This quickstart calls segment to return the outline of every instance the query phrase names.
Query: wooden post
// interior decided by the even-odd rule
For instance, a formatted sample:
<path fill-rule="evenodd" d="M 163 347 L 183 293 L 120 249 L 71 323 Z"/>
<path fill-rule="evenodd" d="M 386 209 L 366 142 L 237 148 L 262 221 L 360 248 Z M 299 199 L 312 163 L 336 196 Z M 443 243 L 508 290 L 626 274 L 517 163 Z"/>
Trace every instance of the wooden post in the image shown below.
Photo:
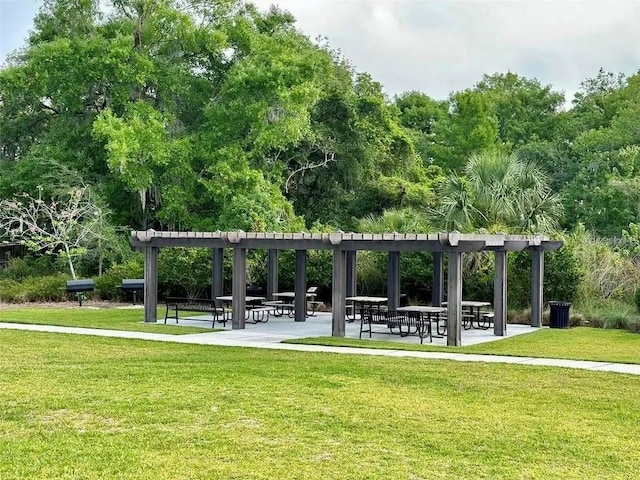
<path fill-rule="evenodd" d="M 349 297 L 357 295 L 357 251 L 347 251 L 346 254 L 346 296 Z"/>
<path fill-rule="evenodd" d="M 448 285 L 447 306 L 448 310 L 447 317 L 447 346 L 461 346 L 462 294 L 462 254 L 459 252 L 449 252 Z"/>
<path fill-rule="evenodd" d="M 443 269 L 443 252 L 433 252 L 433 277 L 432 300 L 432 306 L 441 306 L 443 301 L 444 286 Z"/>
<path fill-rule="evenodd" d="M 156 323 L 157 307 L 157 291 L 158 287 L 157 276 L 157 267 L 158 247 L 145 247 L 145 253 L 144 302 L 144 319 L 145 323 Z"/>
<path fill-rule="evenodd" d="M 270 301 L 275 300 L 273 293 L 278 293 L 278 250 L 272 249 L 268 249 L 268 262 L 267 285 L 267 299 Z"/>
<path fill-rule="evenodd" d="M 224 295 L 224 248 L 214 248 L 212 251 L 213 260 L 212 283 L 212 297 L 216 302 L 216 306 L 221 306 L 222 302 L 214 299 L 220 296 Z"/>
<path fill-rule="evenodd" d="M 498 336 L 502 336 L 506 335 L 507 323 L 507 251 L 496 251 L 494 261 L 495 265 L 494 282 L 494 335 Z"/>
<path fill-rule="evenodd" d="M 296 250 L 296 262 L 295 293 L 295 322 L 302 322 L 306 321 L 307 305 L 306 293 L 307 287 L 306 269 L 307 251 L 306 250 Z"/>
<path fill-rule="evenodd" d="M 531 305 L 532 309 L 531 318 L 531 327 L 542 327 L 543 323 L 543 288 L 544 266 L 544 252 L 539 248 L 535 248 L 532 253 L 532 271 L 531 275 L 532 285 L 532 292 Z"/>
<path fill-rule="evenodd" d="M 388 310 L 395 311 L 400 305 L 400 252 L 389 251 L 388 254 Z"/>
<path fill-rule="evenodd" d="M 234 248 L 233 265 L 232 296 L 232 329 L 245 329 L 246 300 L 246 249 L 242 248 Z"/>
<path fill-rule="evenodd" d="M 338 250 L 334 250 L 333 257 L 332 301 L 332 336 L 341 337 L 345 337 L 346 293 L 346 255 L 345 251 Z"/>

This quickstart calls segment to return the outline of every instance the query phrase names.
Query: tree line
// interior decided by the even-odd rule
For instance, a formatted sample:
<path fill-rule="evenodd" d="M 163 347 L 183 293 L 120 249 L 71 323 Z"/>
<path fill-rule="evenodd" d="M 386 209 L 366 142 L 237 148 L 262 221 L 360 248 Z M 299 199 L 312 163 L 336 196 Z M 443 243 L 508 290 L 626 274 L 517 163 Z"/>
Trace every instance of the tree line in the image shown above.
<path fill-rule="evenodd" d="M 125 261 L 118 229 L 288 231 L 314 230 L 423 231 L 447 230 L 528 233 L 574 232 L 578 227 L 597 236 L 620 239 L 632 250 L 638 246 L 640 157 L 640 74 L 627 77 L 602 70 L 584 81 L 567 109 L 564 92 L 513 72 L 486 74 L 474 85 L 441 101 L 416 90 L 389 99 L 378 81 L 357 69 L 324 38 L 311 39 L 297 28 L 293 15 L 274 7 L 265 12 L 242 0 L 45 0 L 24 47 L 12 53 L 0 71 L 0 197 L 7 204 L 26 195 L 57 202 L 82 188 L 104 215 L 100 260 L 111 255 L 111 264 Z"/>

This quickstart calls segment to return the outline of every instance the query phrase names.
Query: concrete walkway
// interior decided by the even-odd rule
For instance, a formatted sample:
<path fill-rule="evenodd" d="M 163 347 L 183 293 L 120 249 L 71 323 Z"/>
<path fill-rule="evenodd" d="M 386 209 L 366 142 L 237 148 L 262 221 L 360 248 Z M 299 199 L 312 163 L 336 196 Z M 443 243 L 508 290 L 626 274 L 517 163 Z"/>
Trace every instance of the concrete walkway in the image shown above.
<path fill-rule="evenodd" d="M 0 329 L 8 329 L 56 333 L 88 335 L 104 337 L 134 339 L 189 344 L 259 348 L 307 352 L 322 352 L 346 354 L 418 358 L 436 360 L 449 360 L 467 362 L 481 362 L 560 367 L 640 375 L 640 365 L 557 359 L 470 354 L 442 352 L 429 352 L 324 346 L 280 343 L 285 339 L 302 337 L 275 331 L 270 332 L 256 328 L 248 328 L 244 330 L 228 330 L 220 332 L 180 335 L 174 335 L 140 332 L 42 325 L 7 323 L 0 323 Z M 181 324 L 197 324 L 202 327 L 202 322 L 185 322 L 181 320 Z M 516 325 L 509 325 L 509 329 L 513 330 Z M 309 321 L 297 325 L 310 324 Z M 251 327 L 266 326 L 263 324 Z M 528 326 L 526 331 L 532 331 Z M 306 333 L 306 337 L 313 336 Z"/>

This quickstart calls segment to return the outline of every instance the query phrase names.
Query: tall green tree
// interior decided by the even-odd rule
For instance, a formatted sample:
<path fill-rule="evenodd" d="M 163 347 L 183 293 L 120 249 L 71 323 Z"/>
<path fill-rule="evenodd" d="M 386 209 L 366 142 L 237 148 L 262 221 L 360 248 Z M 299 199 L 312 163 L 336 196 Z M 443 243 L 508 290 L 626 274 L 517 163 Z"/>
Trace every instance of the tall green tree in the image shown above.
<path fill-rule="evenodd" d="M 482 229 L 519 233 L 549 232 L 557 228 L 562 215 L 562 204 L 559 196 L 551 192 L 548 186 L 546 175 L 535 165 L 521 160 L 514 154 L 506 154 L 497 150 L 471 156 L 464 170 L 464 175 L 453 173 L 444 184 L 442 202 L 438 212 L 442 223 L 448 231 L 453 229 L 467 232 Z"/>
<path fill-rule="evenodd" d="M 487 97 L 495 110 L 498 126 L 498 137 L 502 143 L 514 147 L 518 147 L 537 140 L 548 140 L 554 138 L 557 133 L 558 116 L 564 104 L 564 94 L 553 90 L 552 85 L 541 85 L 537 79 L 531 79 L 523 77 L 511 72 L 502 74 L 484 75 L 480 82 L 475 86 L 474 91 L 481 93 Z"/>

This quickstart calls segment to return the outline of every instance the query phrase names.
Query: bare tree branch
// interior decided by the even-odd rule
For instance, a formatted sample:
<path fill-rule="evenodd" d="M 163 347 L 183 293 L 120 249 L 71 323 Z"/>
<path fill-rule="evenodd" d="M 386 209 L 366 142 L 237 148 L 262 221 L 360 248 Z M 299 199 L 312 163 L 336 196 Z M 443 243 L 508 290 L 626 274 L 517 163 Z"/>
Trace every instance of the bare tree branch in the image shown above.
<path fill-rule="evenodd" d="M 92 240 L 101 237 L 103 228 L 104 212 L 90 200 L 86 187 L 72 188 L 67 195 L 56 200 L 52 199 L 50 203 L 45 202 L 39 193 L 38 198 L 23 194 L 13 199 L 0 201 L 0 237 L 5 237 L 13 241 L 18 241 L 34 251 L 44 251 L 48 254 L 59 254 L 60 249 L 64 252 L 72 277 L 77 278 L 73 261 L 73 257 L 82 255 L 84 247 Z"/>
<path fill-rule="evenodd" d="M 305 172 L 314 169 L 322 167 L 326 167 L 329 163 L 335 161 L 335 153 L 331 153 L 325 152 L 323 160 L 317 162 L 313 162 L 308 160 L 305 164 L 291 172 L 287 179 L 285 183 L 285 192 L 288 193 L 289 189 L 289 185 L 292 180 L 296 175 L 300 173 L 302 178 L 304 176 Z"/>

